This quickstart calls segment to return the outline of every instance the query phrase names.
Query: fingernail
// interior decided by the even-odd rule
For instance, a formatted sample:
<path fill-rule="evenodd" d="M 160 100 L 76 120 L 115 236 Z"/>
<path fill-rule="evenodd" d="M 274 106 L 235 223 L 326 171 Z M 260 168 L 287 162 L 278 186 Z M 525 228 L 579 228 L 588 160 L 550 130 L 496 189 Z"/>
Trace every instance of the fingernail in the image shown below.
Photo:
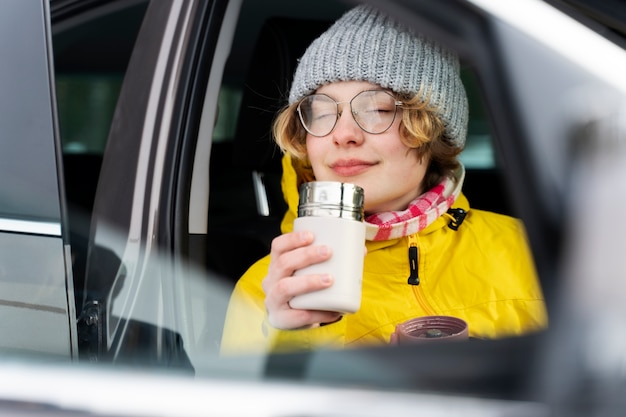
<path fill-rule="evenodd" d="M 320 277 L 321 282 L 325 284 L 327 284 L 331 282 L 332 281 L 332 277 L 328 274 L 322 274 Z"/>
<path fill-rule="evenodd" d="M 328 256 L 330 253 L 330 248 L 326 246 L 320 246 L 318 249 L 318 251 L 319 255 L 326 256 Z"/>
<path fill-rule="evenodd" d="M 309 242 L 313 240 L 313 236 L 311 232 L 307 231 L 302 231 L 300 235 L 302 241 L 305 242 Z"/>

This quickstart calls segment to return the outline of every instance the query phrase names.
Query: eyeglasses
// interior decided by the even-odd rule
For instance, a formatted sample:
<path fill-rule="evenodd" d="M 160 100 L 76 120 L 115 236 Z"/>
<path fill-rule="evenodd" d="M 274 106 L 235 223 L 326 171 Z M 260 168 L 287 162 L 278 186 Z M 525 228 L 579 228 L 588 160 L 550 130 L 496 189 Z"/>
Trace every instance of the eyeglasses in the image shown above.
<path fill-rule="evenodd" d="M 383 90 L 367 90 L 359 93 L 348 102 L 337 102 L 327 95 L 323 94 L 312 94 L 302 99 L 297 107 L 300 120 L 307 132 L 316 137 L 322 137 L 331 133 L 336 125 L 341 113 L 338 108 L 340 104 L 349 103 L 352 115 L 358 126 L 364 131 L 371 134 L 381 134 L 388 130 L 394 122 L 397 111 L 397 107 L 403 104 L 390 93 Z"/>

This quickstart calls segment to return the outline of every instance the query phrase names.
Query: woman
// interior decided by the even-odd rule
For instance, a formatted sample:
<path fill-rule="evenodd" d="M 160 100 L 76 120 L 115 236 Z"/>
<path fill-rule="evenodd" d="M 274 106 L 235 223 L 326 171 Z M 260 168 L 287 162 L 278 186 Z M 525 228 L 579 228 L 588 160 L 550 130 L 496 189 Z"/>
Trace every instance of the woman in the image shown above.
<path fill-rule="evenodd" d="M 222 352 L 283 351 L 331 347 L 350 347 L 395 342 L 394 326 L 411 318 L 429 315 L 452 315 L 466 320 L 471 336 L 483 338 L 508 337 L 542 329 L 547 325 L 545 306 L 521 223 L 512 217 L 471 209 L 461 190 L 465 171 L 457 158 L 465 143 L 468 115 L 466 94 L 459 75 L 459 62 L 452 53 L 408 30 L 371 7 L 359 6 L 349 11 L 309 46 L 297 67 L 289 96 L 289 105 L 279 113 L 274 126 L 274 136 L 283 153 L 283 190 L 290 209 L 282 222 L 283 234 L 273 240 L 271 254 L 254 264 L 238 282 L 229 305 L 222 342 Z M 360 185 L 365 191 L 366 235 L 362 301 L 360 311 L 343 317 L 338 313 L 292 309 L 288 303 L 294 296 L 332 286 L 333 277 L 325 274 L 293 277 L 295 271 L 333 256 L 328 247 L 312 245 L 313 231 L 291 232 L 297 209 L 299 184 L 315 180 L 339 181 Z"/>

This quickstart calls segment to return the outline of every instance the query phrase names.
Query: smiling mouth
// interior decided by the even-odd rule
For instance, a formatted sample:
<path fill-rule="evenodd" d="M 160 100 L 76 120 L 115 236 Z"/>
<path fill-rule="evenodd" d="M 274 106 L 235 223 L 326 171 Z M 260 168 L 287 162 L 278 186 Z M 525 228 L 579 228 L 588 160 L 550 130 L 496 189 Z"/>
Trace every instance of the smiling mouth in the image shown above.
<path fill-rule="evenodd" d="M 352 176 L 357 175 L 365 171 L 375 165 L 374 163 L 370 163 L 365 161 L 355 160 L 350 160 L 346 161 L 340 161 L 332 165 L 331 168 L 337 175 L 344 176 Z"/>

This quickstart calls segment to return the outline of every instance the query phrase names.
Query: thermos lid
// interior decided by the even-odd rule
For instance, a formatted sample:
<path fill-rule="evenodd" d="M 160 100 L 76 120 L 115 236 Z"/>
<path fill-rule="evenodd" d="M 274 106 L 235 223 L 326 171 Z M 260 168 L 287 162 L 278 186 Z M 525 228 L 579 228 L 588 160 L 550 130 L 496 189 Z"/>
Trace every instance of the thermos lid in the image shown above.
<path fill-rule="evenodd" d="M 469 339 L 468 323 L 459 318 L 451 316 L 423 316 L 406 321 L 396 326 L 396 333 L 400 344 L 413 343 L 421 343 L 431 341 L 461 341 Z"/>
<path fill-rule="evenodd" d="M 330 181 L 317 181 L 301 184 L 299 191 L 299 202 L 298 217 L 313 216 L 340 217 L 360 221 L 364 219 L 364 210 L 363 206 L 364 198 L 364 193 L 363 188 L 353 184 Z"/>

